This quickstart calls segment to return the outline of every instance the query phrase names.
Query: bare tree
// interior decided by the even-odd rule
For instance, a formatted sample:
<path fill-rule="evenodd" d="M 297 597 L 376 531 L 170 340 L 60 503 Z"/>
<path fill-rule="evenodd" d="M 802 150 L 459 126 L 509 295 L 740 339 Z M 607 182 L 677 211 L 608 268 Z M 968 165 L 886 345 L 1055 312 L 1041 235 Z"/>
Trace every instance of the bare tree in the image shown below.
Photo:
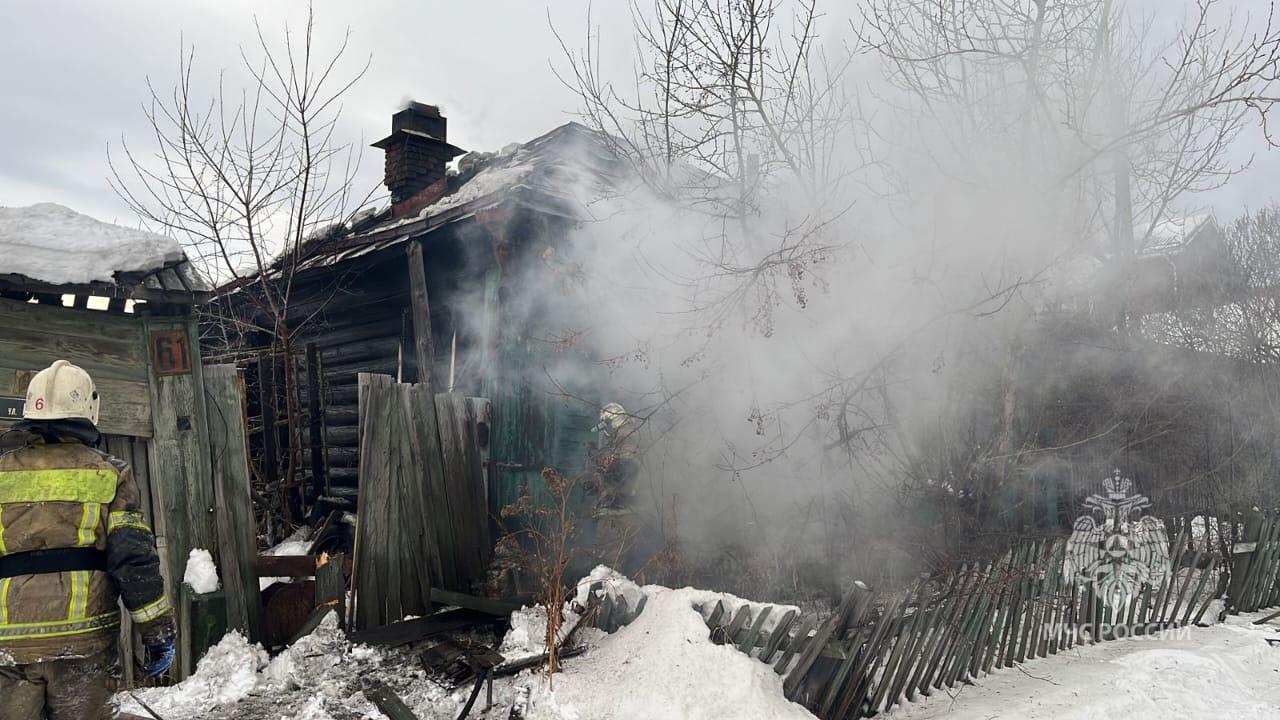
<path fill-rule="evenodd" d="M 828 57 L 818 35 L 819 13 L 816 0 L 655 0 L 650 8 L 633 5 L 633 20 L 638 40 L 634 93 L 624 93 L 600 71 L 598 39 L 589 32 L 584 49 L 574 50 L 561 38 L 567 66 L 560 79 L 582 99 L 581 114 L 588 124 L 604 132 L 618 154 L 629 161 L 637 179 L 660 198 L 706 217 L 704 242 L 687 250 L 706 274 L 689 280 L 691 304 L 715 327 L 742 313 L 766 335 L 772 332 L 773 310 L 781 302 L 805 303 L 805 289 L 817 267 L 838 246 L 829 225 L 849 208 L 844 189 L 871 155 L 850 153 L 847 146 L 862 128 L 844 83 L 852 56 Z M 784 191 L 805 205 L 797 221 L 765 232 L 759 218 L 769 212 L 768 198 Z"/>
<path fill-rule="evenodd" d="M 1038 182 L 1044 193 L 1073 195 L 1081 223 L 1076 232 L 1086 250 L 1121 258 L 1144 246 L 1156 224 L 1167 217 L 1173 203 L 1185 194 L 1221 187 L 1239 168 L 1228 161 L 1225 151 L 1252 119 L 1261 124 L 1267 136 L 1267 113 L 1276 101 L 1275 82 L 1280 69 L 1280 31 L 1270 14 L 1263 21 L 1224 10 L 1216 0 L 1197 0 L 1192 13 L 1174 33 L 1162 33 L 1155 16 L 1136 17 L 1118 0 L 871 0 L 855 30 L 860 42 L 883 60 L 890 82 L 908 97 L 916 116 L 934 121 L 924 140 L 940 147 L 931 153 L 947 172 L 971 177 L 988 165 L 979 154 L 991 147 L 974 139 L 999 137 L 1016 148 L 1017 155 L 1040 168 L 1026 179 Z M 1107 245 L 1085 248 L 1094 236 L 1111 236 Z"/>
<path fill-rule="evenodd" d="M 1140 17 L 1119 0 L 870 0 L 854 30 L 860 44 L 880 59 L 903 112 L 895 114 L 916 128 L 909 136 L 920 156 L 955 186 L 1019 188 L 1019 200 L 1042 203 L 1032 239 L 1043 262 L 1088 255 L 1111 267 L 1111 293 L 1094 301 L 1108 312 L 1104 322 L 1127 334 L 1141 318 L 1131 304 L 1136 255 L 1152 240 L 1152 233 L 1185 195 L 1221 186 L 1241 168 L 1231 165 L 1226 150 L 1252 120 L 1266 129 L 1280 66 L 1280 30 L 1269 15 L 1263 21 L 1229 12 L 1214 0 L 1199 0 L 1181 24 L 1172 30 L 1154 15 Z M 1015 391 L 1026 343 L 1019 322 L 1009 323 L 997 379 L 986 387 L 999 399 L 994 437 L 973 438 L 964 429 L 952 433 L 952 442 L 984 449 L 978 454 L 941 451 L 945 455 L 967 456 L 958 475 L 986 476 L 997 485 L 1021 460 L 1026 438 L 1012 427 L 1022 402 Z M 908 199 L 916 192 L 908 175 L 896 185 Z M 972 409 L 968 400 L 957 408 L 961 417 Z"/>
<path fill-rule="evenodd" d="M 340 228 L 371 195 L 356 193 L 352 181 L 361 156 L 359 146 L 336 138 L 342 97 L 367 71 L 368 59 L 351 71 L 345 68 L 350 32 L 330 55 L 321 55 L 315 44 L 315 14 L 309 10 L 301 35 L 286 27 L 281 44 L 269 42 L 256 22 L 259 58 L 240 51 L 248 79 L 244 88 L 231 88 L 222 73 L 214 97 L 202 99 L 194 83 L 194 50 L 184 46 L 178 61 L 179 81 L 170 91 L 161 91 L 148 82 L 150 98 L 143 108 L 151 127 L 151 145 L 144 154 L 122 140 L 120 153 L 110 156 L 113 188 L 152 229 L 178 238 L 218 286 L 217 297 L 205 311 L 206 344 L 229 351 L 264 345 L 284 369 L 283 415 L 289 441 L 279 498 L 287 521 L 290 513 L 289 493 L 300 487 L 301 411 L 297 403 L 294 338 L 309 318 L 292 316 L 291 301 L 297 269 L 311 243 Z"/>

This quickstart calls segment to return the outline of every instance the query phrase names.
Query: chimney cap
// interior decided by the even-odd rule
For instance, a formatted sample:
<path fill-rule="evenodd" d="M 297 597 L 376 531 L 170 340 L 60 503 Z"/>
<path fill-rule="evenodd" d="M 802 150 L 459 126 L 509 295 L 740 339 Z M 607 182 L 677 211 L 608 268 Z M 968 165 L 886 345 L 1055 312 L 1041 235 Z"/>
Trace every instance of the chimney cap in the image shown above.
<path fill-rule="evenodd" d="M 436 105 L 422 103 L 411 100 L 405 103 L 404 107 L 399 110 L 396 114 L 411 110 L 430 117 L 442 117 L 440 107 Z"/>
<path fill-rule="evenodd" d="M 430 142 L 435 146 L 448 151 L 451 158 L 467 153 L 467 151 L 427 133 L 411 129 L 402 129 L 394 130 L 390 135 L 370 144 L 373 147 L 385 150 L 406 136 L 421 138 Z"/>
<path fill-rule="evenodd" d="M 403 107 L 392 115 L 392 131 L 390 135 L 371 144 L 372 146 L 385 150 L 396 143 L 411 137 L 421 139 L 441 150 L 448 152 L 450 159 L 466 152 L 447 142 L 447 119 L 441 114 L 439 106 L 422 103 L 410 100 L 404 103 Z"/>

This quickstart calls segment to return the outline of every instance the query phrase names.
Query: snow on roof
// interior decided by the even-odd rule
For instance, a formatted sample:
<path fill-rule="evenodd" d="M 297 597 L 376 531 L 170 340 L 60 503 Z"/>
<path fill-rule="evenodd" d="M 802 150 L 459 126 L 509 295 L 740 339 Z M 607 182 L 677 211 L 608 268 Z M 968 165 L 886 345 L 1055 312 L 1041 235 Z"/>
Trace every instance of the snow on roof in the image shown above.
<path fill-rule="evenodd" d="M 1212 217 L 1208 212 L 1169 219 L 1155 223 L 1151 226 L 1146 242 L 1142 249 L 1142 254 L 1149 255 L 1166 253 L 1175 251 L 1184 246 L 1212 221 Z"/>
<path fill-rule="evenodd" d="M 576 206 L 583 211 L 589 202 L 607 193 L 615 182 L 617 159 L 601 134 L 578 123 L 569 122 L 523 144 L 513 143 L 494 153 L 473 152 L 458 158 L 449 178 L 450 191 L 416 213 L 392 219 L 389 206 L 370 215 L 365 210 L 357 214 L 359 220 L 351 223 L 347 232 L 324 236 L 309 244 L 301 270 L 337 264 L 382 251 L 423 233 L 497 204 L 518 194 L 554 200 L 571 209 Z"/>
<path fill-rule="evenodd" d="M 460 174 L 472 173 L 454 191 L 422 209 L 419 213 L 374 227 L 369 232 L 381 231 L 439 215 L 451 209 L 520 188 L 528 188 L 569 199 L 580 193 L 595 194 L 608 184 L 603 178 L 606 151 L 597 133 L 577 123 L 570 122 L 524 144 L 510 144 L 497 153 L 469 153 L 457 160 Z"/>
<path fill-rule="evenodd" d="M 144 272 L 158 269 L 169 263 L 181 262 L 185 256 L 179 244 L 173 239 L 153 233 L 100 221 L 55 203 L 42 203 L 24 207 L 0 207 L 0 274 L 14 274 L 54 285 L 112 282 L 117 272 Z"/>

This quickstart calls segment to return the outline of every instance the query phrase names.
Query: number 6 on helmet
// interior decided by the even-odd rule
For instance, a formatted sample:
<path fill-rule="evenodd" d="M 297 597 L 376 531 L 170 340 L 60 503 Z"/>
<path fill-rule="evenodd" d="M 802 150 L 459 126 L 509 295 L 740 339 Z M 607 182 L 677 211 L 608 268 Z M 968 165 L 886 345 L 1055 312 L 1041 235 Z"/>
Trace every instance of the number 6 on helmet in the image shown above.
<path fill-rule="evenodd" d="M 100 402 L 93 380 L 87 372 L 65 360 L 57 360 L 49 367 L 37 373 L 28 386 L 23 416 L 28 420 L 54 420 L 76 418 L 84 418 L 97 426 Z"/>

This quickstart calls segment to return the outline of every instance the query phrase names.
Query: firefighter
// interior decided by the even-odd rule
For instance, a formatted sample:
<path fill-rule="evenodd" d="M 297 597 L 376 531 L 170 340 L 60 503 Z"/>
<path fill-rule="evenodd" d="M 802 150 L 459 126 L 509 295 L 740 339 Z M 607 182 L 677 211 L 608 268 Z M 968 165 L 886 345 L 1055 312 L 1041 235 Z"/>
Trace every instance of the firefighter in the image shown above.
<path fill-rule="evenodd" d="M 599 433 L 599 447 L 595 456 L 594 487 L 597 493 L 596 510 L 626 510 L 631 506 L 635 493 L 635 484 L 638 471 L 638 421 L 615 401 L 604 406 L 600 414 L 600 423 L 593 429 Z"/>
<path fill-rule="evenodd" d="M 175 655 L 175 623 L 165 593 L 153 534 L 140 512 L 139 490 L 127 464 L 97 449 L 99 398 L 89 373 L 63 359 L 36 374 L 29 384 L 22 420 L 5 436 L 5 446 L 14 447 L 0 456 L 0 720 L 82 720 L 112 717 L 111 698 L 118 673 L 117 641 L 121 619 L 116 598 L 122 601 L 145 646 L 143 665 L 147 676 L 156 677 L 167 671 Z"/>
<path fill-rule="evenodd" d="M 641 468 L 639 442 L 640 419 L 630 414 L 618 403 L 610 402 L 601 409 L 600 422 L 594 429 L 599 435 L 599 445 L 592 457 L 593 476 L 588 487 L 596 496 L 592 514 L 594 562 L 607 564 L 629 576 L 641 571 L 655 555 L 657 524 L 647 511 L 648 506 L 636 492 Z"/>

